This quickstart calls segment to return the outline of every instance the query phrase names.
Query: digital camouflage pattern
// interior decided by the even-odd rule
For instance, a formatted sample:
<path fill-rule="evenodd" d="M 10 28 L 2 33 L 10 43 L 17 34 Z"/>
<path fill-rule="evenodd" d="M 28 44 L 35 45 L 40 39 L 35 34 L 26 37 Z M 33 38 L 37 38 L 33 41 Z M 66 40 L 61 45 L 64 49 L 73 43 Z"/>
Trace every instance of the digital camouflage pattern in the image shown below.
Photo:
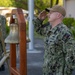
<path fill-rule="evenodd" d="M 74 40 L 70 31 L 67 27 L 65 27 L 67 26 L 62 23 L 58 25 L 52 29 L 51 30 L 51 26 L 48 22 L 47 24 L 43 24 L 43 21 L 42 21 L 37 18 L 36 17 L 33 21 L 35 27 L 34 27 L 36 30 L 36 32 L 44 36 L 45 36 L 44 43 L 45 41 L 45 49 L 44 60 L 43 71 L 43 75 L 72 75 L 72 72 L 75 68 L 75 40 Z"/>
<path fill-rule="evenodd" d="M 0 37 L 0 61 L 3 56 L 2 54 L 3 52 L 3 48 L 2 44 L 1 37 L 4 39 L 6 38 L 6 18 L 4 16 L 0 15 L 0 31 L 1 31 L 3 36 L 1 36 Z"/>

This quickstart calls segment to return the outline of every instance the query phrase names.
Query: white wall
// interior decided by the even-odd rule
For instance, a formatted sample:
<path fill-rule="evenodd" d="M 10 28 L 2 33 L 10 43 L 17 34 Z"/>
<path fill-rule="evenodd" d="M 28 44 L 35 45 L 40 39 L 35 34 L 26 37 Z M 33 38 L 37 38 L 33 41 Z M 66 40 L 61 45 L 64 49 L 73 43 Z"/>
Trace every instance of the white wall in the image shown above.
<path fill-rule="evenodd" d="M 65 0 L 65 4 L 64 4 L 66 11 L 67 15 L 66 13 L 66 17 L 74 17 L 75 19 L 75 0 Z"/>

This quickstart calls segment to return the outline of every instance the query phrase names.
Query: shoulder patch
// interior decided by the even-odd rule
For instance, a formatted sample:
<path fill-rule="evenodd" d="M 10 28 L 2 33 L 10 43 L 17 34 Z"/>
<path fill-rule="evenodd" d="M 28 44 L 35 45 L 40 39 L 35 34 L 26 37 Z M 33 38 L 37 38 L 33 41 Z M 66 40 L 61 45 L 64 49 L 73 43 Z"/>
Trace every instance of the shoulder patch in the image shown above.
<path fill-rule="evenodd" d="M 62 38 L 63 41 L 66 42 L 70 39 L 71 34 L 65 33 Z"/>

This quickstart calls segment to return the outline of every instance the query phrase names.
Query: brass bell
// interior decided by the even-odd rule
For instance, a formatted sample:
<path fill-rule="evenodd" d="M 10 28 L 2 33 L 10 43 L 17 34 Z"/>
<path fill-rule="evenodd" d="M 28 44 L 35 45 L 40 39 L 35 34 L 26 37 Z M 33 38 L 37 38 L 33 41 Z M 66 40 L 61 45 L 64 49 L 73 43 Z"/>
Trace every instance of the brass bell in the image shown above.
<path fill-rule="evenodd" d="M 6 39 L 5 38 L 5 43 L 19 43 L 19 38 L 18 25 L 15 23 L 14 23 L 10 25 L 10 32 Z"/>
<path fill-rule="evenodd" d="M 19 36 L 18 25 L 15 23 L 14 23 L 10 25 L 10 32 L 6 39 L 5 38 L 5 43 L 19 43 Z M 31 41 L 30 40 L 29 37 L 26 37 L 27 43 Z"/>
<path fill-rule="evenodd" d="M 30 40 L 29 37 L 26 37 L 27 43 L 31 41 Z"/>

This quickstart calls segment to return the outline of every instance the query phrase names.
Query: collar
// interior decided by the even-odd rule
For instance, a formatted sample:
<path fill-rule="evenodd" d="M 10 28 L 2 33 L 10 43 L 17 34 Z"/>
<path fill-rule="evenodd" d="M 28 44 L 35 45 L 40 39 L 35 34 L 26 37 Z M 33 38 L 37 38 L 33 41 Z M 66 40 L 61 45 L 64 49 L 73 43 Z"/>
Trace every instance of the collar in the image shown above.
<path fill-rule="evenodd" d="M 59 29 L 63 23 L 61 23 L 55 26 L 55 27 L 51 29 L 51 32 L 54 33 L 57 31 L 59 31 Z"/>

